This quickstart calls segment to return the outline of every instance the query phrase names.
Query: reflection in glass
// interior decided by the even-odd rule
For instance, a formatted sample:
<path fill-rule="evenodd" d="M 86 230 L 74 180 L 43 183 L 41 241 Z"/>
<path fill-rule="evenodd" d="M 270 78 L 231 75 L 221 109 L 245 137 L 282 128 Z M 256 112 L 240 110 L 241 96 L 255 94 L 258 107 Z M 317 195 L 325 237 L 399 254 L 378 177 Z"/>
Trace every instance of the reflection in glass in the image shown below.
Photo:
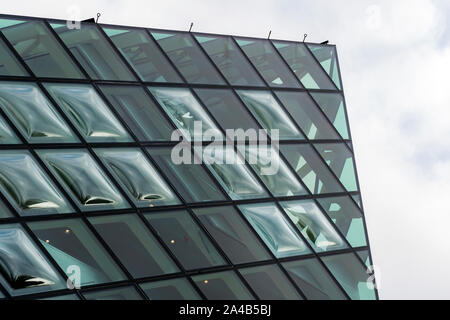
<path fill-rule="evenodd" d="M 322 198 L 317 199 L 320 204 L 324 209 L 336 225 L 343 235 L 344 234 L 349 243 L 354 247 L 366 246 L 363 218 L 360 210 L 348 196 L 344 196 L 340 197 Z"/>
<path fill-rule="evenodd" d="M 314 202 L 313 200 L 301 200 L 299 201 L 288 201 L 280 202 L 281 205 L 290 218 L 301 232 L 303 235 L 309 242 L 316 252 L 329 251 L 347 248 L 347 246 L 321 211 Z"/>
<path fill-rule="evenodd" d="M 84 292 L 83 295 L 87 300 L 122 300 L 120 301 L 129 300 L 142 300 L 142 298 L 137 291 L 133 286 L 128 286 L 126 287 L 114 288 L 94 291 Z"/>
<path fill-rule="evenodd" d="M 146 217 L 149 221 L 151 225 L 155 228 L 159 235 L 183 266 L 187 270 L 224 265 L 225 261 L 216 250 L 204 232 L 199 227 L 190 216 L 187 211 L 181 210 L 176 211 L 164 212 L 154 214 L 147 214 Z"/>
<path fill-rule="evenodd" d="M 62 289 L 66 286 L 64 282 L 30 238 L 24 231 L 21 226 L 15 224 L 13 225 L 0 225 L 0 282 L 8 291 L 11 295 L 28 294 L 41 291 L 49 291 L 58 289 Z"/>
<path fill-rule="evenodd" d="M 268 130 L 268 133 L 272 136 L 270 130 L 277 129 L 279 130 L 279 137 L 281 140 L 286 139 L 303 139 L 303 135 L 298 131 L 295 125 L 277 102 L 270 92 L 263 91 L 259 91 L 237 90 L 238 93 L 245 104 L 264 129 Z"/>
<path fill-rule="evenodd" d="M 178 128 L 183 132 L 188 140 L 203 140 L 203 134 L 210 129 L 214 129 L 218 136 L 222 137 L 222 135 L 213 121 L 204 110 L 197 100 L 192 94 L 190 90 L 186 88 L 175 88 L 151 87 L 149 89 L 153 95 L 158 101 L 165 111 L 170 117 Z M 194 122 L 201 122 L 201 132 L 195 132 Z M 197 136 L 202 133 L 202 136 Z"/>
<path fill-rule="evenodd" d="M 49 101 L 43 94 L 37 85 L 33 83 L 13 82 L 0 82 L 0 106 L 7 114 L 29 143 L 35 143 L 76 142 L 78 141 L 63 119 L 56 111 Z"/>
<path fill-rule="evenodd" d="M 0 19 L 0 30 L 14 47 L 17 52 L 32 71 L 38 77 L 45 77 L 68 78 L 82 79 L 84 77 L 69 56 L 54 37 L 43 21 L 24 21 L 5 19 Z"/>
<path fill-rule="evenodd" d="M 0 75 L 9 76 L 27 76 L 28 74 L 6 45 L 4 41 L 0 37 Z"/>
<path fill-rule="evenodd" d="M 300 85 L 295 77 L 281 58 L 276 51 L 269 40 L 255 39 L 248 40 L 243 38 L 236 38 L 236 40 L 239 45 L 267 83 L 272 87 L 287 87 L 300 88 Z"/>
<path fill-rule="evenodd" d="M 106 216 L 101 216 L 89 218 L 89 220 L 94 226 L 97 231 L 134 278 L 140 278 L 172 273 L 179 271 L 162 247 L 153 236 L 143 223 L 136 215 L 126 214 Z"/>
<path fill-rule="evenodd" d="M 327 45 L 312 44 L 308 44 L 308 47 L 324 69 L 328 74 L 339 89 L 341 89 L 341 83 L 340 76 L 338 70 L 337 59 L 337 55 L 335 46 Z"/>
<path fill-rule="evenodd" d="M 110 45 L 98 28 L 96 24 L 82 23 L 80 28 L 69 29 L 66 24 L 50 24 L 61 39 L 92 79 L 101 80 L 114 80 L 135 81 L 134 77 Z"/>
<path fill-rule="evenodd" d="M 93 87 L 89 85 L 75 84 L 66 84 L 46 83 L 45 87 L 71 120 L 72 122 L 83 135 L 88 142 L 124 142 L 131 141 L 131 139 L 126 131 L 112 113 Z"/>
<path fill-rule="evenodd" d="M 369 250 L 361 250 L 356 252 L 360 258 L 365 264 L 368 267 L 370 267 L 372 264 L 370 260 Z"/>
<path fill-rule="evenodd" d="M 50 179 L 39 166 L 28 151 L 19 150 L 15 151 L 2 150 L 0 153 L 0 189 L 2 192 L 21 215 L 33 215 L 44 214 L 67 213 L 72 211 L 72 207 L 68 203 L 63 196 Z"/>
<path fill-rule="evenodd" d="M 285 144 L 280 146 L 280 150 L 297 174 L 308 188 L 312 194 L 318 194 L 338 192 L 343 192 L 343 190 L 329 170 L 322 162 L 319 156 L 314 151 L 310 145 L 303 144 L 303 145 Z"/>
<path fill-rule="evenodd" d="M 244 159 L 231 148 L 227 146 L 209 145 L 203 152 L 203 156 L 208 167 L 218 181 L 233 200 L 246 199 L 263 198 L 269 196 L 256 179 L 244 162 Z M 227 159 L 232 159 L 228 164 Z"/>
<path fill-rule="evenodd" d="M 231 37 L 221 36 L 214 37 L 197 35 L 195 36 L 197 40 L 225 77 L 231 85 L 241 85 L 264 86 L 262 81 L 247 60 L 243 55 Z"/>
<path fill-rule="evenodd" d="M 197 45 L 190 34 L 182 33 L 163 33 L 151 32 L 152 35 L 184 77 L 188 83 L 219 84 L 225 84 L 221 77 L 208 60 L 206 56 Z"/>
<path fill-rule="evenodd" d="M 180 202 L 176 196 L 145 156 L 139 149 L 133 148 L 104 148 L 102 149 L 95 149 L 96 152 L 116 179 L 119 181 L 138 207 L 142 207 L 179 204 Z"/>
<path fill-rule="evenodd" d="M 308 254 L 310 251 L 299 235 L 295 231 L 293 227 L 288 222 L 276 205 L 272 203 L 261 203 L 257 204 L 239 205 L 238 207 L 272 252 L 277 258 Z"/>
<path fill-rule="evenodd" d="M 5 218 L 13 217 L 11 212 L 2 200 L 0 200 L 0 219 Z"/>
<path fill-rule="evenodd" d="M 0 144 L 16 144 L 20 143 L 20 141 L 17 137 L 16 135 L 1 115 L 0 116 Z"/>
<path fill-rule="evenodd" d="M 326 270 L 314 257 L 310 259 L 307 259 L 282 263 L 282 265 L 289 273 L 289 274 L 308 300 L 348 300 L 344 294 L 335 283 Z"/>
<path fill-rule="evenodd" d="M 250 292 L 246 288 L 237 275 L 231 271 L 222 272 L 200 275 L 191 277 L 208 300 L 252 300 L 254 299 Z"/>
<path fill-rule="evenodd" d="M 78 204 L 81 210 L 85 211 L 115 209 L 125 208 L 129 207 L 125 200 L 118 191 L 88 152 L 81 149 L 68 149 L 66 150 L 39 150 L 38 153 L 56 177 L 65 188 L 67 192 L 71 194 Z"/>
<path fill-rule="evenodd" d="M 241 269 L 239 271 L 250 286 L 260 299 L 265 300 L 303 300 L 303 299 L 277 265 L 268 265 Z"/>
<path fill-rule="evenodd" d="M 145 30 L 129 29 L 131 30 L 108 28 L 102 28 L 110 38 L 114 44 L 143 81 L 166 82 L 175 82 L 180 83 L 182 81 L 170 64 L 150 37 Z"/>
<path fill-rule="evenodd" d="M 333 124 L 343 139 L 349 139 L 346 116 L 345 114 L 343 98 L 340 94 L 336 93 L 312 92 L 311 94 L 313 98 L 329 119 Z"/>
<path fill-rule="evenodd" d="M 227 207 L 213 207 L 194 209 L 194 212 L 209 233 L 215 240 L 231 261 L 232 263 L 236 264 L 252 262 L 262 260 L 267 260 L 271 258 L 258 239 L 233 207 L 229 206 Z"/>
<path fill-rule="evenodd" d="M 58 264 L 60 268 L 66 272 L 67 276 L 73 276 L 71 281 L 78 282 L 83 287 L 89 285 L 118 281 L 124 280 L 124 275 L 89 230 L 87 226 L 80 219 L 66 219 L 62 220 L 42 221 L 29 223 L 30 227 L 48 252 Z"/>
<path fill-rule="evenodd" d="M 144 89 L 139 86 L 109 85 L 100 85 L 101 90 L 114 108 L 140 141 L 170 141 L 171 136 L 173 129 L 172 125 L 166 119 L 152 100 L 147 94 Z"/>
<path fill-rule="evenodd" d="M 199 295 L 192 286 L 186 278 L 176 278 L 178 279 L 173 279 L 140 284 L 140 286 L 144 291 L 150 300 L 199 300 L 201 299 Z"/>

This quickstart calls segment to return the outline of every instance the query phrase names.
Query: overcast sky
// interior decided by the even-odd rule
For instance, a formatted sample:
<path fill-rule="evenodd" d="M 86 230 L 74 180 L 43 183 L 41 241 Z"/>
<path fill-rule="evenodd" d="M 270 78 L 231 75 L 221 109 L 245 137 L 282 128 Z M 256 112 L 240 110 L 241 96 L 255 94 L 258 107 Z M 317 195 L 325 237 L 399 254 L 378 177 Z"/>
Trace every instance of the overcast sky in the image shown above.
<path fill-rule="evenodd" d="M 297 40 L 308 34 L 307 41 L 316 42 L 327 40 L 337 45 L 359 176 L 374 261 L 379 269 L 378 278 L 380 297 L 386 299 L 415 299 L 450 298 L 450 209 L 446 202 L 450 196 L 450 49 L 450 0 L 320 0 L 308 1 L 300 0 L 216 1 L 131 0 L 101 1 L 41 1 L 1 0 L 0 13 L 68 19 L 71 5 L 79 6 L 82 19 L 93 17 L 97 12 L 101 12 L 100 22 L 105 23 L 188 30 L 191 20 L 195 31 L 265 37 L 272 29 L 272 38 Z"/>

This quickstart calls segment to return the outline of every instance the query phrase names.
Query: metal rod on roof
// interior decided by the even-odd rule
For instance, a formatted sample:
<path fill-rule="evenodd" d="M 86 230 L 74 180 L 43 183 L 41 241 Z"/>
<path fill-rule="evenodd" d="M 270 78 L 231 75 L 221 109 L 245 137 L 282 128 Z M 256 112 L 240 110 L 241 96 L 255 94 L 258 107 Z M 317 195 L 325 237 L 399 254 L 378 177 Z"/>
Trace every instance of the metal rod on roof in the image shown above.
<path fill-rule="evenodd" d="M 304 43 L 306 39 L 308 35 L 308 34 L 305 33 L 304 36 L 303 41 Z"/>
<path fill-rule="evenodd" d="M 98 12 L 96 16 L 97 16 L 97 17 L 95 22 L 98 23 L 99 18 L 101 15 L 102 14 Z"/>
<path fill-rule="evenodd" d="M 190 33 L 191 31 L 191 30 L 193 26 L 193 24 L 195 23 L 191 22 L 189 30 Z"/>
<path fill-rule="evenodd" d="M 268 39 L 270 39 L 271 33 L 272 31 L 270 29 L 268 36 L 267 40 Z"/>

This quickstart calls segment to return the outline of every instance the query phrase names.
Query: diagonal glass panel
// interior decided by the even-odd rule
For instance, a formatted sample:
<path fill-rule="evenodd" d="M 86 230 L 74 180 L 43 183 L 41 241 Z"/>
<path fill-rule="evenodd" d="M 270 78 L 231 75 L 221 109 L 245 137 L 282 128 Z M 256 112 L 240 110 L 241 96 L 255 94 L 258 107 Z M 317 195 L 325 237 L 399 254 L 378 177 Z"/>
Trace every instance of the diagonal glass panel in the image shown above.
<path fill-rule="evenodd" d="M 0 144 L 17 144 L 21 143 L 21 142 L 2 116 L 0 114 Z"/>
<path fill-rule="evenodd" d="M 6 205 L 1 199 L 0 201 L 0 219 L 5 218 L 9 218 L 13 216 L 11 212 Z"/>
<path fill-rule="evenodd" d="M 28 72 L 24 68 L 9 49 L 5 42 L 0 38 L 0 75 L 9 76 L 28 76 Z"/>
<path fill-rule="evenodd" d="M 336 89 L 324 71 L 321 67 L 311 55 L 306 47 L 304 43 L 281 41 L 272 41 L 274 45 L 305 88 L 312 89 L 326 89 L 331 90 Z"/>
<path fill-rule="evenodd" d="M 308 300 L 348 300 L 341 290 L 335 283 L 322 265 L 314 258 L 307 259 L 282 263 L 282 265 L 289 273 L 291 277 L 304 294 Z"/>
<path fill-rule="evenodd" d="M 201 275 L 191 277 L 208 300 L 252 300 L 254 299 L 251 293 L 247 289 L 236 274 L 231 271 L 223 271 L 225 272 L 220 272 Z"/>
<path fill-rule="evenodd" d="M 278 130 L 279 135 L 279 139 L 283 140 L 288 139 L 304 139 L 303 135 L 298 131 L 294 124 L 278 103 L 270 92 L 266 91 L 260 91 L 238 90 L 237 92 L 245 104 L 264 129 L 266 129 L 271 137 L 274 138 L 271 131 L 275 129 Z"/>
<path fill-rule="evenodd" d="M 196 35 L 197 40 L 231 85 L 265 86 L 264 84 L 258 75 L 247 60 L 243 55 L 240 50 L 231 37 L 223 36 L 214 36 L 216 37 Z"/>
<path fill-rule="evenodd" d="M 80 300 L 80 298 L 75 294 L 65 294 L 63 295 L 58 295 L 49 297 L 39 298 L 36 300 L 57 300 L 62 301 L 69 300 Z"/>
<path fill-rule="evenodd" d="M 173 148 L 165 147 L 152 147 L 147 149 L 150 154 L 164 173 L 176 190 L 186 202 L 190 203 L 195 202 L 201 202 L 225 200 L 225 198 L 214 181 L 210 177 L 202 166 L 194 162 L 175 164 L 172 160 L 171 153 Z M 189 150 L 189 155 L 193 157 L 191 152 Z"/>
<path fill-rule="evenodd" d="M 181 263 L 185 269 L 189 270 L 217 266 L 224 265 L 225 261 L 217 251 L 204 232 L 199 227 L 185 210 L 179 210 L 166 212 L 146 214 L 146 217 L 150 223 L 156 230 L 158 234 L 167 245 L 172 252 Z"/>
<path fill-rule="evenodd" d="M 248 40 L 243 38 L 235 38 L 238 44 L 242 49 L 270 87 L 287 87 L 300 88 L 301 86 L 298 81 L 281 58 L 269 40 L 255 39 Z"/>
<path fill-rule="evenodd" d="M 239 271 L 244 278 L 261 300 L 303 300 L 303 299 L 277 265 L 270 265 L 239 269 Z"/>
<path fill-rule="evenodd" d="M 221 77 L 212 64 L 209 62 L 207 57 L 197 45 L 192 37 L 189 33 L 165 33 L 151 32 L 152 35 L 186 80 L 189 83 L 218 84 L 225 84 Z"/>
<path fill-rule="evenodd" d="M 323 68 L 328 74 L 339 89 L 341 90 L 341 81 L 340 76 L 338 70 L 337 59 L 337 55 L 335 46 L 325 45 L 312 44 L 308 44 L 308 48 L 310 49 L 312 53 L 320 63 Z"/>
<path fill-rule="evenodd" d="M 203 150 L 203 160 L 209 169 L 228 194 L 233 200 L 263 198 L 268 197 L 268 194 L 260 184 L 251 171 L 245 164 L 245 160 L 232 149 L 231 147 L 211 144 Z"/>
<path fill-rule="evenodd" d="M 350 192 L 358 190 L 357 185 L 353 158 L 353 154 L 350 152 L 345 143 L 328 143 L 324 144 L 314 144 L 314 146 L 318 151 L 327 164 L 339 179 L 346 189 Z"/>
<path fill-rule="evenodd" d="M 166 82 L 181 83 L 182 81 L 170 64 L 145 30 L 116 28 L 103 28 L 104 32 L 108 35 L 114 44 L 139 76 L 142 81 L 157 82 Z"/>
<path fill-rule="evenodd" d="M 51 265 L 47 259 L 41 252 L 29 236 L 19 224 L 7 224 L 5 225 L 0 225 L 0 282 L 5 289 L 13 296 L 48 291 L 59 290 L 65 288 L 65 283 L 63 279 Z"/>
<path fill-rule="evenodd" d="M 294 229 L 288 222 L 276 205 L 272 203 L 262 203 L 256 204 L 239 205 L 238 207 L 275 256 L 279 258 L 306 254 L 310 253 L 310 251 L 304 242 Z"/>
<path fill-rule="evenodd" d="M 50 102 L 45 96 L 37 85 L 33 83 L 13 82 L 0 82 L 0 106 L 14 123 L 29 143 L 36 143 L 77 142 L 78 140 L 60 115 L 59 115 Z"/>
<path fill-rule="evenodd" d="M 44 214 L 66 213 L 74 211 L 73 209 L 47 175 L 43 171 L 28 151 L 20 150 L 2 150 L 0 153 L 0 189 L 9 201 L 21 215 L 26 216 Z"/>
<path fill-rule="evenodd" d="M 118 209 L 128 208 L 129 205 L 92 157 L 87 151 L 80 149 L 68 149 L 64 150 L 38 150 L 37 152 L 55 176 L 78 205 L 82 211 Z"/>
<path fill-rule="evenodd" d="M 140 286 L 150 300 L 200 300 L 201 298 L 186 278 L 178 278 L 172 279 L 159 281 L 140 284 Z"/>
<path fill-rule="evenodd" d="M 361 250 L 356 252 L 360 258 L 365 264 L 368 267 L 370 267 L 372 264 L 370 260 L 370 255 L 368 250 Z"/>
<path fill-rule="evenodd" d="M 138 86 L 108 85 L 100 85 L 100 89 L 109 101 L 112 106 L 125 122 L 126 124 L 137 137 L 141 141 L 170 141 L 171 135 L 174 130 L 172 126 L 159 110 L 158 108 L 142 87 Z"/>
<path fill-rule="evenodd" d="M 316 199 L 336 225 L 337 227 L 346 238 L 352 247 L 367 246 L 362 215 L 360 210 L 348 196 L 343 196 L 341 197 L 322 198 Z"/>
<path fill-rule="evenodd" d="M 214 130 L 215 134 L 218 138 L 223 139 L 223 137 L 220 131 L 188 88 L 149 87 L 149 90 L 170 117 L 177 127 L 181 130 L 188 140 L 203 140 L 203 136 L 207 130 Z M 195 124 L 202 126 L 196 130 Z"/>
<path fill-rule="evenodd" d="M 101 80 L 112 80 L 137 81 L 130 71 L 113 49 L 98 28 L 96 24 L 82 23 L 79 29 L 69 29 L 66 24 L 55 23 L 51 25 L 60 38 L 92 79 Z"/>
<path fill-rule="evenodd" d="M 355 194 L 357 195 L 352 195 L 353 200 L 354 200 L 359 207 L 359 208 L 363 208 L 361 206 L 361 199 L 360 194 Z"/>
<path fill-rule="evenodd" d="M 162 247 L 146 227 L 142 221 L 135 215 L 127 214 L 107 216 L 100 216 L 89 218 L 89 220 L 101 236 L 133 277 L 136 278 L 148 277 L 178 272 L 179 270 Z"/>
<path fill-rule="evenodd" d="M 225 207 L 213 207 L 194 209 L 194 212 L 209 233 L 215 240 L 231 261 L 234 264 L 238 264 L 271 259 L 270 256 L 258 239 L 240 216 L 238 212 L 230 205 Z"/>
<path fill-rule="evenodd" d="M 278 91 L 275 93 L 290 114 L 309 139 L 339 139 L 339 135 L 335 131 L 332 125 L 331 126 L 326 117 L 322 114 L 310 96 L 305 92 L 296 92 Z"/>
<path fill-rule="evenodd" d="M 145 156 L 143 152 L 136 148 L 104 148 L 102 149 L 95 149 L 95 151 L 105 165 L 116 179 L 127 192 L 129 196 L 134 202 L 137 207 L 148 207 L 170 205 L 181 204 L 177 197 Z"/>
<path fill-rule="evenodd" d="M 65 219 L 63 220 L 42 221 L 29 223 L 29 227 L 38 238 L 48 252 L 58 264 L 61 269 L 65 271 L 68 277 L 70 276 L 74 285 L 78 284 L 82 287 L 90 285 L 125 280 L 123 273 L 104 249 L 92 234 L 86 224 L 81 219 Z"/>
<path fill-rule="evenodd" d="M 347 121 L 344 108 L 344 104 L 342 96 L 340 94 L 336 93 L 313 92 L 311 94 L 313 98 L 329 119 L 333 124 L 343 139 L 349 139 L 349 137 L 347 125 Z"/>
<path fill-rule="evenodd" d="M 305 195 L 307 192 L 298 180 L 293 172 L 289 168 L 287 164 L 280 158 L 278 150 L 270 146 L 260 144 L 256 145 L 251 144 L 245 146 L 246 158 L 248 162 L 273 195 L 278 197 L 298 195 Z"/>
<path fill-rule="evenodd" d="M 333 227 L 313 200 L 301 200 L 297 201 L 285 201 L 280 203 L 283 208 L 293 222 L 302 233 L 316 252 L 330 251 L 347 248 L 346 244 Z"/>
<path fill-rule="evenodd" d="M 68 84 L 46 83 L 45 87 L 71 120 L 78 130 L 88 142 L 128 142 L 132 141 L 130 136 L 120 123 L 114 116 L 111 111 L 96 91 L 91 85 L 77 84 Z"/>
<path fill-rule="evenodd" d="M 83 292 L 83 296 L 88 300 L 119 300 L 123 301 L 128 300 L 143 300 L 141 296 L 133 286 L 127 286 L 125 287 L 115 288 Z"/>
<path fill-rule="evenodd" d="M 366 273 L 364 266 L 356 257 L 353 253 L 346 253 L 337 255 L 325 256 L 321 258 L 325 264 L 332 273 L 336 279 L 341 285 L 352 300 L 375 300 L 376 298 L 372 282 L 370 278 L 370 274 Z"/>
<path fill-rule="evenodd" d="M 84 77 L 76 65 L 65 51 L 60 45 L 43 21 L 32 20 L 32 21 L 0 19 L 0 30 L 14 47 L 17 52 L 32 71 L 38 77 L 43 77 L 66 78 L 83 79 Z"/>
<path fill-rule="evenodd" d="M 338 192 L 342 192 L 344 191 L 327 167 L 323 164 L 319 156 L 315 152 L 311 146 L 304 144 L 300 145 L 290 144 L 285 144 L 280 146 L 280 150 L 297 174 L 308 188 L 312 194 L 320 194 Z"/>

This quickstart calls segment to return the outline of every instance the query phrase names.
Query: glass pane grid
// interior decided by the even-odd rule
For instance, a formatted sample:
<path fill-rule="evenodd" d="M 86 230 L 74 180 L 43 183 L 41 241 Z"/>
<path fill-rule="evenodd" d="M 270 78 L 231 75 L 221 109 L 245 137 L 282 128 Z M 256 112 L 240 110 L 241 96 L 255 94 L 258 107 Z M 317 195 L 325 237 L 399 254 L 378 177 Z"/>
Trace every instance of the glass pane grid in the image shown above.
<path fill-rule="evenodd" d="M 190 298 L 264 299 L 269 293 L 253 283 L 262 276 L 282 280 L 279 297 L 297 299 L 308 298 L 305 289 L 282 263 L 312 259 L 319 261 L 342 297 L 375 298 L 377 292 L 362 292 L 334 269 L 337 263 L 365 272 L 361 250 L 368 250 L 364 228 L 364 217 L 356 199 L 359 195 L 352 151 L 348 146 L 350 142 L 344 102 L 337 106 L 335 100 L 313 97 L 315 93 L 342 95 L 330 86 L 331 81 L 340 88 L 340 79 L 333 69 L 337 63 L 335 50 L 331 52 L 333 66 L 329 67 L 307 46 L 308 63 L 317 62 L 301 82 L 308 90 L 301 86 L 296 74 L 272 41 L 260 39 L 240 39 L 229 36 L 209 35 L 131 28 L 124 34 L 123 30 L 86 24 L 88 35 L 63 35 L 57 24 L 52 24 L 51 36 L 61 35 L 53 59 L 70 59 L 73 69 L 57 71 L 66 74 L 52 87 L 42 84 L 53 81 L 51 77 L 35 71 L 19 54 L 8 52 L 15 46 L 2 44 L 1 49 L 9 54 L 5 71 L 0 73 L 0 81 L 15 84 L 15 75 L 26 76 L 19 85 L 35 83 L 49 101 L 48 106 L 59 125 L 61 138 L 54 140 L 54 133 L 40 129 L 33 135 L 37 123 L 23 122 L 21 115 L 8 113 L 7 100 L 0 100 L 0 114 L 6 119 L 0 122 L 0 134 L 6 133 L 6 144 L 0 139 L 0 151 L 8 153 L 13 143 L 21 144 L 13 148 L 16 154 L 28 151 L 35 168 L 51 178 L 47 183 L 66 204 L 62 213 L 47 211 L 59 205 L 54 200 L 16 197 L 7 180 L 2 179 L 2 199 L 10 213 L 0 212 L 0 227 L 19 222 L 41 230 L 40 248 L 64 279 L 70 274 L 67 269 L 68 258 L 74 259 L 88 271 L 89 281 L 80 289 L 90 288 L 90 296 L 139 299 L 135 285 L 140 284 L 140 293 L 150 299 L 163 297 Z M 202 165 L 204 173 L 222 196 L 213 196 L 205 192 L 187 194 L 162 168 L 152 151 L 156 147 L 172 148 L 175 144 L 168 135 L 172 128 L 189 127 L 185 119 L 192 115 L 211 128 L 216 128 L 223 136 L 232 119 L 222 122 L 221 115 L 214 103 L 231 103 L 247 116 L 249 127 L 273 129 L 279 121 L 286 133 L 280 147 L 308 145 L 328 175 L 339 188 L 326 193 L 316 194 L 296 172 L 295 165 L 281 152 L 277 161 L 281 163 L 282 176 L 275 178 L 294 181 L 281 192 L 282 181 L 267 181 L 260 174 L 258 165 L 249 165 L 247 158 L 242 171 L 236 171 L 236 177 L 246 175 L 248 181 L 254 180 L 255 185 L 252 196 L 239 196 L 240 189 L 223 181 L 223 177 L 233 177 L 233 170 Z M 216 258 L 205 256 L 205 264 L 191 265 L 170 247 L 180 241 L 192 241 L 189 233 L 177 240 L 164 235 L 162 227 L 151 224 L 159 216 L 169 218 L 169 212 L 174 212 L 174 219 L 181 219 L 183 210 L 202 243 L 207 240 L 206 252 L 216 251 Z M 256 208 L 253 214 L 258 216 L 258 208 L 272 208 L 276 208 L 277 214 L 293 235 L 307 250 L 277 255 L 241 208 Z M 130 266 L 132 257 L 107 235 L 115 229 L 122 229 L 140 236 L 135 242 L 158 247 L 167 262 L 162 271 L 146 274 Z M 279 97 L 284 91 L 296 99 L 295 95 L 311 94 L 309 121 L 300 122 Z M 156 113 L 167 123 L 152 131 L 147 131 L 137 107 L 152 104 L 151 112 Z M 282 204 L 294 202 L 314 202 L 314 222 L 307 222 L 308 209 L 293 219 Z M 271 95 L 273 102 L 251 109 L 242 98 L 242 94 L 260 93 Z M 244 243 L 243 230 L 250 231 L 255 256 L 249 260 L 236 254 L 236 249 Z M 72 229 L 63 224 L 67 218 L 81 235 L 76 252 L 64 252 L 65 244 Z M 351 206 L 352 213 L 342 213 L 342 217 L 336 216 L 331 197 L 348 197 L 345 208 Z M 146 182 L 131 178 L 136 165 L 145 167 L 146 177 L 157 189 L 142 188 Z M 285 114 L 279 119 L 264 118 L 261 108 L 273 108 L 270 104 L 276 103 L 276 110 Z M 111 57 L 108 62 L 92 59 L 90 64 L 79 60 L 106 50 Z M 175 107 L 168 105 L 172 91 L 191 94 L 190 100 L 179 96 Z M 95 263 L 104 263 L 111 264 L 108 275 L 95 273 Z M 226 221 L 220 214 L 225 205 L 234 210 L 236 217 Z M 44 289 L 41 293 L 24 293 L 30 297 L 58 296 Z M 248 46 L 257 43 L 256 51 L 264 48 L 270 53 L 262 58 Z M 0 280 L 0 297 L 14 295 Z M 221 94 L 207 91 L 226 89 L 234 94 L 233 100 Z M 84 94 L 94 101 L 92 105 L 80 103 L 77 99 Z M 22 209 L 30 207 L 39 214 L 22 214 L 15 203 Z M 114 92 L 131 85 L 143 91 Z M 88 80 L 75 80 L 74 72 L 88 75 Z M 38 77 L 26 78 L 27 64 Z M 191 275 L 196 269 L 208 272 L 202 277 Z M 176 115 L 181 102 L 186 108 L 181 117 Z M 94 291 L 98 286 L 105 287 L 106 282 L 111 291 Z M 137 217 L 132 223 L 114 217 Z M 80 181 L 83 175 L 91 180 L 86 186 Z M 231 228 L 238 222 L 246 227 L 240 230 Z M 61 288 L 60 297 L 74 291 Z M 0 24 L 0 32 L 4 33 L 10 25 Z M 65 157 L 71 161 L 69 167 L 59 160 Z M 138 116 L 129 111 L 128 105 L 134 105 Z M 141 58 L 132 54 L 140 50 L 146 52 Z M 44 154 L 62 155 L 46 160 Z M 356 256 L 341 263 L 343 255 Z M 73 169 L 74 159 L 79 159 L 80 166 Z M 223 102 L 210 101 L 216 94 Z M 158 293 L 149 293 L 150 288 L 160 288 Z M 327 154 L 328 149 L 335 150 L 331 159 Z M 92 43 L 82 42 L 89 37 L 96 41 Z M 144 93 L 137 101 L 129 98 Z M 329 270 L 321 260 L 330 261 Z M 344 228 L 342 223 L 350 223 L 354 226 Z M 155 56 L 154 61 L 149 60 L 151 51 Z M 89 52 L 89 45 L 98 48 Z M 338 238 L 341 244 L 333 249 Z M 82 241 L 98 243 L 93 246 Z M 59 46 L 63 42 L 71 48 Z M 91 107 L 100 104 L 99 110 Z"/>

